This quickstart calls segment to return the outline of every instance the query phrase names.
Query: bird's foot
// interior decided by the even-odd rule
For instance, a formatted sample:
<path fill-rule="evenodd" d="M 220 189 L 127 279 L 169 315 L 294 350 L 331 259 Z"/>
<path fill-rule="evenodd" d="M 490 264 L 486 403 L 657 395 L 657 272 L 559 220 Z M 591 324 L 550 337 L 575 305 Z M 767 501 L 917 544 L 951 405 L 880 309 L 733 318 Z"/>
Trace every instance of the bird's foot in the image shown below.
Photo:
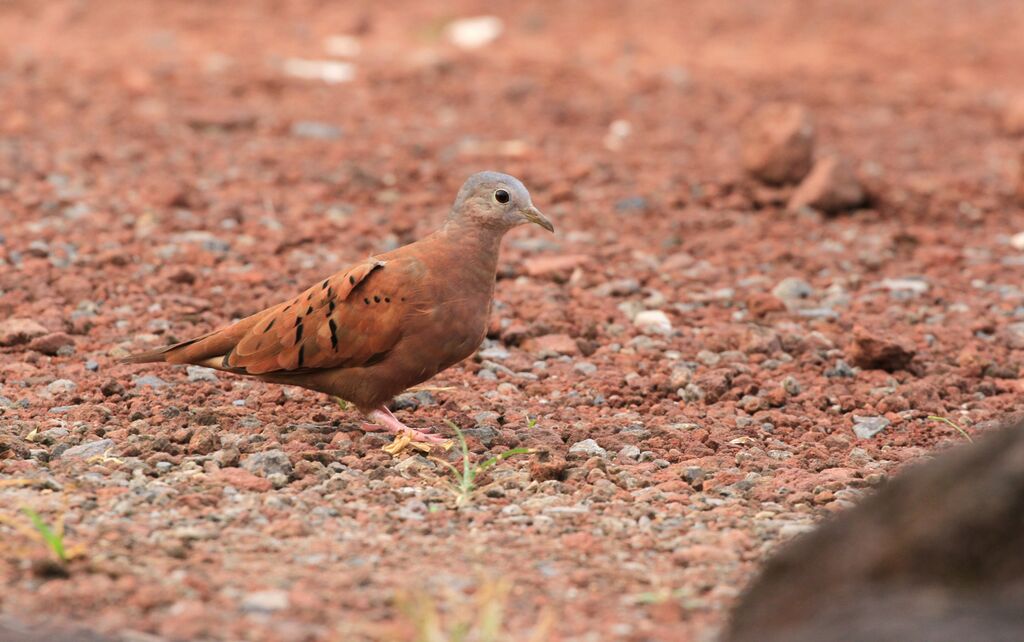
<path fill-rule="evenodd" d="M 382 407 L 372 411 L 366 416 L 375 423 L 371 425 L 364 425 L 364 428 L 383 429 L 396 435 L 409 434 L 414 441 L 443 444 L 448 440 L 444 437 L 430 432 L 417 430 L 407 426 L 397 419 L 386 407 Z"/>

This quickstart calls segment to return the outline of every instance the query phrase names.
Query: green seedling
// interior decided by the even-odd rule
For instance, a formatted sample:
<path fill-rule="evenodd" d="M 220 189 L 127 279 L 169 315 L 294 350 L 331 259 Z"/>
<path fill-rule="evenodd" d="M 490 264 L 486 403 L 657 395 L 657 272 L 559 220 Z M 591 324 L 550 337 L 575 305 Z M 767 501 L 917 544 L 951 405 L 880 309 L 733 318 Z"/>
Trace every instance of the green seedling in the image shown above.
<path fill-rule="evenodd" d="M 968 434 L 964 428 L 954 421 L 948 418 L 940 416 L 929 416 L 928 419 L 946 424 L 950 426 L 960 433 L 967 441 L 973 443 L 972 437 Z"/>
<path fill-rule="evenodd" d="M 457 509 L 471 502 L 477 490 L 477 480 L 479 476 L 502 461 L 516 455 L 532 453 L 531 449 L 521 447 L 508 450 L 475 465 L 471 463 L 467 444 L 463 432 L 451 421 L 445 422 L 454 430 L 457 436 L 462 455 L 462 465 L 461 469 L 443 459 L 436 457 L 431 458 L 449 468 L 456 481 L 449 487 L 455 498 Z"/>
<path fill-rule="evenodd" d="M 28 517 L 37 535 L 47 547 L 54 556 L 62 563 L 67 563 L 70 559 L 64 544 L 64 531 L 62 521 L 58 523 L 56 530 L 46 523 L 36 511 L 27 507 L 21 509 L 22 513 Z"/>
<path fill-rule="evenodd" d="M 29 540 L 37 542 L 44 546 L 52 556 L 55 562 L 62 566 L 69 563 L 80 551 L 70 550 L 65 546 L 63 520 L 59 518 L 54 525 L 50 525 L 32 508 L 23 507 L 20 512 L 28 519 L 30 526 L 10 517 L 0 515 L 0 524 L 5 524 Z"/>
<path fill-rule="evenodd" d="M 65 543 L 65 534 L 63 514 L 67 511 L 68 497 L 65 493 L 62 498 L 63 508 L 60 514 L 52 524 L 47 522 L 34 508 L 23 507 L 18 511 L 28 520 L 28 524 L 12 515 L 0 514 L 0 524 L 5 525 L 19 534 L 26 540 L 40 544 L 49 552 L 57 566 L 61 569 L 68 563 L 83 553 L 85 547 L 79 546 L 67 547 Z M 16 486 L 29 486 L 37 484 L 38 480 L 24 479 L 14 479 L 10 480 L 0 480 L 0 488 Z M 8 544 L 10 539 L 0 535 L 0 543 Z"/>
<path fill-rule="evenodd" d="M 538 418 L 536 417 L 531 417 L 527 416 L 527 428 L 531 429 L 535 427 L 536 426 L 538 422 Z"/>

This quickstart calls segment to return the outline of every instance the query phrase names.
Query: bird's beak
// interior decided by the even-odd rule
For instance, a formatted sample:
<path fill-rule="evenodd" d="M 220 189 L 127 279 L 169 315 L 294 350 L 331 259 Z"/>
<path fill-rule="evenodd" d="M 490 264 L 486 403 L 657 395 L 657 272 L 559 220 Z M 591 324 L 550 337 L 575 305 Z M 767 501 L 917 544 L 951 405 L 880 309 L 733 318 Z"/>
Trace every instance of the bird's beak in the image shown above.
<path fill-rule="evenodd" d="M 532 223 L 536 224 L 550 232 L 554 233 L 554 228 L 551 222 L 534 206 L 530 205 L 522 210 L 521 211 L 526 220 Z"/>

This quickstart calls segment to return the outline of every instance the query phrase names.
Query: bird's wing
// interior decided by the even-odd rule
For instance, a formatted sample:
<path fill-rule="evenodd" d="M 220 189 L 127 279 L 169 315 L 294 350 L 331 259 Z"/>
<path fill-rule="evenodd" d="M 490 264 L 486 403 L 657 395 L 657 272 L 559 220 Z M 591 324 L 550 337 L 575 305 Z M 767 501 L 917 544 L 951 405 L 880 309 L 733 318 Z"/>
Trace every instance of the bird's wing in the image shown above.
<path fill-rule="evenodd" d="M 139 363 L 162 361 L 182 364 L 189 363 L 249 374 L 298 374 L 318 370 L 372 365 L 385 358 L 402 336 L 402 319 L 410 314 L 416 314 L 415 304 L 425 270 L 420 262 L 414 259 L 384 261 L 372 257 L 316 284 L 295 298 L 257 313 L 219 330 L 177 344 L 124 358 L 122 362 Z"/>
<path fill-rule="evenodd" d="M 307 372 L 312 370 L 367 366 L 381 361 L 400 339 L 405 296 L 411 284 L 403 283 L 406 270 L 391 270 L 384 261 L 369 259 L 314 285 L 294 299 L 267 310 L 223 357 L 219 367 L 254 374 Z"/>

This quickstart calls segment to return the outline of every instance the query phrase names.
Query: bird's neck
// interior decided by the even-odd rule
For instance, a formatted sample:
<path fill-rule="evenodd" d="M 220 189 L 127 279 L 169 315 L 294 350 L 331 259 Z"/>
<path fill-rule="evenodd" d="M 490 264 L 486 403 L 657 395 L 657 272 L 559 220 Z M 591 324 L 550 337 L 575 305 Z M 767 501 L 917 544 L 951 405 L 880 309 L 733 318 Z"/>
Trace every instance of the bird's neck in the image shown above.
<path fill-rule="evenodd" d="M 458 247 L 473 248 L 482 255 L 493 256 L 496 261 L 501 242 L 506 230 L 464 223 L 450 218 L 443 226 L 439 233 L 450 243 Z"/>
<path fill-rule="evenodd" d="M 449 246 L 446 255 L 451 257 L 456 265 L 464 269 L 471 266 L 481 279 L 493 282 L 496 271 L 500 246 L 505 230 L 463 223 L 450 218 L 437 233 L 439 239 Z"/>

